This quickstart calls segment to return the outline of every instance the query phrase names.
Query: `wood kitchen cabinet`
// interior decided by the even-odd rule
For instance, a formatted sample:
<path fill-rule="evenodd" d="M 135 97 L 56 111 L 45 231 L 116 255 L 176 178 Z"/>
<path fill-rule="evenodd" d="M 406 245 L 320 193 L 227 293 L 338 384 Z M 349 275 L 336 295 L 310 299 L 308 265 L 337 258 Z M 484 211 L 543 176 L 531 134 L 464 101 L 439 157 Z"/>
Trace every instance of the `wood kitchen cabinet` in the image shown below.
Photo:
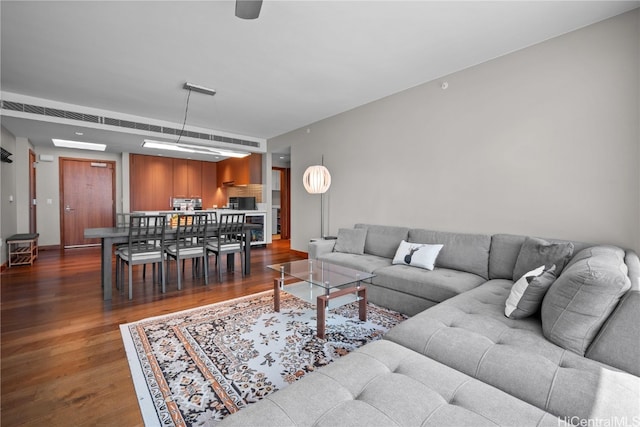
<path fill-rule="evenodd" d="M 231 158 L 216 163 L 212 162 L 134 154 L 130 154 L 130 211 L 152 210 L 166 210 L 171 208 L 170 197 L 202 197 L 203 207 L 210 208 L 215 204 L 226 204 L 226 196 L 218 191 L 219 187 L 223 186 L 223 182 L 231 182 L 235 185 L 260 184 L 262 180 L 262 154 L 256 153 L 241 159 Z"/>
<path fill-rule="evenodd" d="M 213 162 L 202 162 L 202 195 L 203 209 L 208 209 L 212 208 L 214 204 L 218 204 L 216 200 L 218 183 L 217 182 L 217 163 Z"/>
<path fill-rule="evenodd" d="M 202 161 L 182 159 L 173 159 L 173 197 L 180 197 L 190 198 L 194 197 L 202 197 Z"/>
<path fill-rule="evenodd" d="M 237 185 L 262 184 L 262 154 L 257 153 L 253 153 L 245 158 L 231 158 L 218 162 L 217 169 L 217 181 L 219 186 L 224 185 Z"/>
<path fill-rule="evenodd" d="M 140 155 L 130 155 L 130 211 L 143 210 L 164 210 L 169 209 L 170 203 L 170 199 L 173 195 L 173 159 L 164 157 Z"/>

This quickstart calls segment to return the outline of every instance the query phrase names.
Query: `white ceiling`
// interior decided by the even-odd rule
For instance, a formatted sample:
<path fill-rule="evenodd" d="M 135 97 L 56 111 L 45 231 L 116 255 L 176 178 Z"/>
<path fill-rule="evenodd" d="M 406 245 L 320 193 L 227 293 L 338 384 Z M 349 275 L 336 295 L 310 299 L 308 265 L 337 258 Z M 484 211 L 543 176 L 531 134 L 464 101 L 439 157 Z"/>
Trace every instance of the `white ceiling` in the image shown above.
<path fill-rule="evenodd" d="M 249 137 L 268 139 L 350 109 L 613 16 L 640 6 L 640 2 L 593 1 L 469 2 L 447 1 L 265 1 L 258 20 L 242 20 L 234 17 L 234 1 L 1 1 L 1 90 L 4 101 L 17 94 L 71 104 L 79 108 L 120 113 L 182 126 L 188 92 L 181 88 L 186 81 L 218 90 L 214 97 L 192 92 L 185 128 L 197 127 Z M 5 111 L 1 123 L 17 137 L 28 137 L 35 146 L 51 146 L 51 137 L 80 139 L 73 132 L 84 131 L 84 139 L 107 143 L 111 152 L 140 152 L 141 135 L 58 123 L 14 117 Z"/>

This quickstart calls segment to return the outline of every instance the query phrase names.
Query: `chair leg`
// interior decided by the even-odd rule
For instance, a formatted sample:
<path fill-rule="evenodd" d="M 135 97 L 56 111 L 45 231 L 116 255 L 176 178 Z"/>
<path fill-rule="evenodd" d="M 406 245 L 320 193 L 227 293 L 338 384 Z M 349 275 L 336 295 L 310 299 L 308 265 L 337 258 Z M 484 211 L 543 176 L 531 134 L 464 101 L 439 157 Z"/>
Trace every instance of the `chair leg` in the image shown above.
<path fill-rule="evenodd" d="M 177 282 L 178 290 L 182 290 L 181 273 L 180 263 L 179 259 L 176 259 L 177 269 Z M 184 268 L 184 258 L 182 261 L 182 271 Z"/>
<path fill-rule="evenodd" d="M 162 259 L 160 263 L 160 273 L 161 279 L 162 293 L 164 293 L 166 292 L 165 265 L 164 259 Z"/>
<path fill-rule="evenodd" d="M 116 269 L 115 273 L 116 285 L 116 289 L 120 289 L 119 277 L 120 263 L 120 257 L 116 255 Z"/>
<path fill-rule="evenodd" d="M 128 280 L 129 294 L 129 300 L 133 299 L 132 298 L 132 269 L 133 265 L 130 263 L 129 262 L 128 269 L 128 276 L 129 282 Z"/>
<path fill-rule="evenodd" d="M 218 278 L 219 282 L 222 282 L 222 270 L 221 259 L 222 257 L 220 253 L 217 253 L 216 256 L 216 265 L 218 272 Z"/>
<path fill-rule="evenodd" d="M 205 285 L 208 285 L 208 255 L 205 249 L 205 252 L 202 259 L 203 259 L 203 263 L 202 261 L 203 266 L 205 281 Z"/>

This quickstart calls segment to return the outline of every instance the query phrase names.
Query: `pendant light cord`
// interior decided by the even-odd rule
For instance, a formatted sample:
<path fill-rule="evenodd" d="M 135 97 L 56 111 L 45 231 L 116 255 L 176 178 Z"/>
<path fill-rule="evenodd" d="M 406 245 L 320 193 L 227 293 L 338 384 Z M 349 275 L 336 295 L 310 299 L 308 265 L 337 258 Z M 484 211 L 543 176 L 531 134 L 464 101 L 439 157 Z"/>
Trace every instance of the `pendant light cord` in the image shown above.
<path fill-rule="evenodd" d="M 188 94 L 186 104 L 183 123 L 177 140 L 176 143 L 177 145 L 180 141 L 184 131 L 187 119 L 189 104 L 190 96 L 192 91 L 193 90 L 189 88 L 188 90 Z"/>

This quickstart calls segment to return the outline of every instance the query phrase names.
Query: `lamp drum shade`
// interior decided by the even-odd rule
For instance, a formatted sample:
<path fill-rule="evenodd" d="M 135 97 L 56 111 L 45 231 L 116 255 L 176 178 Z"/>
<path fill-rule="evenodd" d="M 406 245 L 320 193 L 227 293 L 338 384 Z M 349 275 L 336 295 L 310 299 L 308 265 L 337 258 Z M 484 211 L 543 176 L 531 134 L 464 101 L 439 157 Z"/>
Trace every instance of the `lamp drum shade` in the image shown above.
<path fill-rule="evenodd" d="M 307 192 L 311 194 L 321 194 L 326 192 L 329 188 L 331 184 L 331 176 L 327 168 L 321 165 L 315 165 L 307 168 L 303 176 L 303 183 Z"/>

